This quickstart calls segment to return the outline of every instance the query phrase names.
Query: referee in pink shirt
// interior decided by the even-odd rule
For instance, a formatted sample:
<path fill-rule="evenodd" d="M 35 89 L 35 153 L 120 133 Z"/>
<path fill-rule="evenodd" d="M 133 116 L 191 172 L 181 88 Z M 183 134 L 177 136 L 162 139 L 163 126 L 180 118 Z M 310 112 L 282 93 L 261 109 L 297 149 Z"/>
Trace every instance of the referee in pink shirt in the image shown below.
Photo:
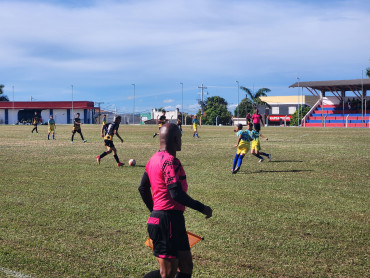
<path fill-rule="evenodd" d="M 254 114 L 252 116 L 253 123 L 254 129 L 258 132 L 259 132 L 261 127 L 261 122 L 263 126 L 264 124 L 263 119 L 261 114 L 260 116 L 258 109 L 256 109 Z"/>
<path fill-rule="evenodd" d="M 185 220 L 183 214 L 185 207 L 189 207 L 202 213 L 209 219 L 212 215 L 212 209 L 200 202 L 191 198 L 187 193 L 188 185 L 186 179 L 186 175 L 180 161 L 176 157 L 176 152 L 181 150 L 181 132 L 177 125 L 170 123 L 166 123 L 160 130 L 160 150 L 151 157 L 146 166 L 146 170 L 143 175 L 141 183 L 138 189 L 145 204 L 151 213 L 147 225 L 149 236 L 153 241 L 153 253 L 157 260 L 160 266 L 160 270 L 150 272 L 143 277 L 146 278 L 190 278 L 192 274 L 193 265 L 191 252 L 185 225 Z"/>

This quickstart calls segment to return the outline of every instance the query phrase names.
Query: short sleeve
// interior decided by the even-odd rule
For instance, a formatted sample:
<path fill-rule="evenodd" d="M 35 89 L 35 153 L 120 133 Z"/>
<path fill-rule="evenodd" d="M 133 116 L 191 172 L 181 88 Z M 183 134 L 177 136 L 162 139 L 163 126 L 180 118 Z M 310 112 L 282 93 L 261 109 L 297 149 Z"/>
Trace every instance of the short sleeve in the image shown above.
<path fill-rule="evenodd" d="M 164 178 L 164 179 L 166 186 L 179 182 L 178 173 L 181 166 L 180 161 L 177 159 L 173 157 L 169 158 L 163 163 L 162 169 Z"/>

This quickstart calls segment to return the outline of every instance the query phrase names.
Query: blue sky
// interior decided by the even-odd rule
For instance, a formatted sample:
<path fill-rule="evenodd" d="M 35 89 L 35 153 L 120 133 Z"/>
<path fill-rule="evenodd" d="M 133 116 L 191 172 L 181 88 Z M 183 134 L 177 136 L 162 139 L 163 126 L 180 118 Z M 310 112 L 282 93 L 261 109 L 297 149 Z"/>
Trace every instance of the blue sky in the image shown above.
<path fill-rule="evenodd" d="M 16 101 L 28 101 L 31 96 L 38 101 L 71 99 L 73 85 L 74 99 L 103 102 L 102 107 L 117 107 L 118 112 L 133 112 L 133 93 L 135 84 L 135 111 L 149 111 L 152 107 L 181 108 L 182 89 L 180 83 L 184 84 L 184 110 L 191 113 L 198 110 L 199 86 L 203 83 L 207 88 L 208 96 L 222 95 L 228 102 L 231 111 L 238 102 L 237 83 L 250 89 L 266 87 L 271 89 L 271 95 L 295 95 L 297 90 L 288 88 L 299 77 L 301 81 L 311 81 L 361 78 L 362 70 L 370 66 L 370 1 L 365 0 L 343 1 L 305 1 L 169 0 L 146 1 L 142 0 L 121 1 L 117 0 L 85 1 L 72 1 L 0 0 L 0 83 L 5 85 L 4 92 L 12 101 L 14 85 L 14 97 Z M 239 90 L 239 100 L 245 96 Z"/>

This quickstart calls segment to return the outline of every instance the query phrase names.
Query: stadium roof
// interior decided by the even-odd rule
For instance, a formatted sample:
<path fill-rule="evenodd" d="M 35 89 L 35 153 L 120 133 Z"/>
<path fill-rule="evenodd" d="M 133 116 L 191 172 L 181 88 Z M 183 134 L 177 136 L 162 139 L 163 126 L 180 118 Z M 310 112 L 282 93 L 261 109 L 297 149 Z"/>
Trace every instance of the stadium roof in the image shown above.
<path fill-rule="evenodd" d="M 55 109 L 72 109 L 72 105 L 74 109 L 94 109 L 94 102 L 88 101 L 33 101 L 17 102 L 7 101 L 4 101 L 0 102 L 0 109 Z"/>
<path fill-rule="evenodd" d="M 353 80 L 342 80 L 320 81 L 297 82 L 288 87 L 290 88 L 299 87 L 305 88 L 310 91 L 314 95 L 319 96 L 320 94 L 316 91 L 327 92 L 331 92 L 336 95 L 336 93 L 350 91 L 360 96 L 362 91 L 365 92 L 370 89 L 370 79 L 355 79 Z"/>

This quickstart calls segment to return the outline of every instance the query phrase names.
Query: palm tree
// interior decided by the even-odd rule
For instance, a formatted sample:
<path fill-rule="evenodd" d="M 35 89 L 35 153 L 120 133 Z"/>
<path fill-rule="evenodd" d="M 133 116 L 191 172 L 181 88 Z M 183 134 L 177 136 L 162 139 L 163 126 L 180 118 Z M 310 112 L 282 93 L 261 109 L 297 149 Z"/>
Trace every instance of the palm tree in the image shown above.
<path fill-rule="evenodd" d="M 0 101 L 9 101 L 8 97 L 5 95 L 3 95 L 4 91 L 3 93 L 3 89 L 5 86 L 1 84 L 0 85 Z"/>
<path fill-rule="evenodd" d="M 254 108 L 256 108 L 258 104 L 259 105 L 265 105 L 271 108 L 271 106 L 267 103 L 261 100 L 260 97 L 265 96 L 267 96 L 267 93 L 271 91 L 270 89 L 266 88 L 262 88 L 258 90 L 254 95 L 251 91 L 251 90 L 245 87 L 241 86 L 240 88 L 246 92 L 246 95 L 247 99 L 249 95 L 250 102 L 251 101 Z"/>
<path fill-rule="evenodd" d="M 370 68 L 367 68 L 366 70 L 366 74 L 370 79 Z"/>

